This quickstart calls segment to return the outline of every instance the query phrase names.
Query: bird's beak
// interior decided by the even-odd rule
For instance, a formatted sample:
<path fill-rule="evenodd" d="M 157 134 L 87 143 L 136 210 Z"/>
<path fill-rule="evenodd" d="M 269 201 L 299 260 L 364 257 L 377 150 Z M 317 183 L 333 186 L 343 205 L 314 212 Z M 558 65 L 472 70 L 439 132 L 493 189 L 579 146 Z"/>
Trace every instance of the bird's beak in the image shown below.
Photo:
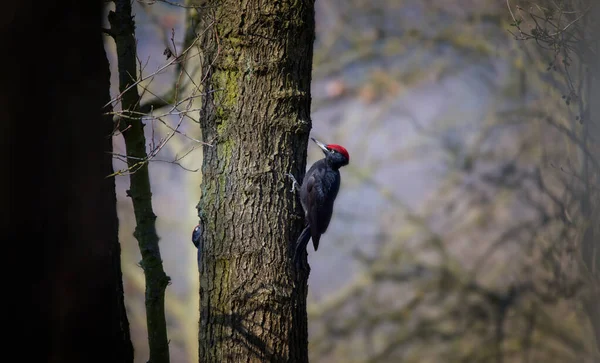
<path fill-rule="evenodd" d="M 329 150 L 326 145 L 320 142 L 314 138 L 311 137 L 311 140 L 315 142 L 322 150 L 326 155 L 329 151 Z"/>

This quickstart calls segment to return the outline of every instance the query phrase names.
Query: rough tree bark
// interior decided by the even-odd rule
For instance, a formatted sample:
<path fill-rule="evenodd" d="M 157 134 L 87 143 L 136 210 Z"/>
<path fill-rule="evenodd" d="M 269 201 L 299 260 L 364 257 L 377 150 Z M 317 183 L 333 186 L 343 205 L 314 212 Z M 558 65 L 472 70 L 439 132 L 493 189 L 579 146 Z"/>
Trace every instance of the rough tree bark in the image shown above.
<path fill-rule="evenodd" d="M 197 33 L 201 35 L 203 101 L 200 116 L 203 140 L 213 146 L 204 146 L 203 178 L 198 213 L 204 227 L 202 260 L 200 271 L 200 309 L 199 352 L 200 362 L 248 361 L 307 362 L 307 318 L 306 314 L 307 272 L 296 271 L 291 260 L 291 245 L 299 235 L 303 224 L 303 213 L 285 173 L 289 171 L 301 179 L 305 171 L 308 136 L 311 127 L 310 112 L 310 88 L 314 33 L 314 1 L 260 1 L 215 0 L 205 2 L 197 14 Z"/>
<path fill-rule="evenodd" d="M 11 346 L 27 346 L 22 352 L 29 360 L 43 362 L 133 362 L 133 353 L 123 299 L 114 180 L 105 177 L 112 172 L 111 139 L 112 122 L 101 115 L 101 108 L 109 96 L 109 69 L 100 32 L 103 1 L 67 1 L 56 3 L 23 1 L 8 4 L 0 16 L 0 28 L 5 44 L 7 72 L 0 78 L 1 160 L 3 167 L 0 190 L 2 215 L 0 220 L 3 255 L 6 300 L 15 305 L 4 309 L 3 326 L 17 343 Z M 23 60 L 23 55 L 36 53 L 34 64 Z M 27 39 L 36 39 L 34 48 Z"/>

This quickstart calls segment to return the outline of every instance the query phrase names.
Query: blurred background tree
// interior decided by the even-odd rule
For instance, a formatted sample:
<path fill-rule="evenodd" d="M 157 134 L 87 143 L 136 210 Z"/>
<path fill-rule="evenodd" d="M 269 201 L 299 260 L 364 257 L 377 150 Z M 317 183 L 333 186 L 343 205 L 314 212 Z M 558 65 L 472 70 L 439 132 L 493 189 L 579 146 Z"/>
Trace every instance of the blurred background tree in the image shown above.
<path fill-rule="evenodd" d="M 33 3 L 25 1 L 3 5 L 0 21 L 5 54 L 5 71 L 0 80 L 0 158 L 2 162 L 0 235 L 2 239 L 5 313 L 1 320 L 7 338 L 4 343 L 14 354 L 27 356 L 28 360 L 44 362 L 133 362 L 133 354 L 124 302 L 114 179 L 105 178 L 112 172 L 111 139 L 112 117 L 102 116 L 101 107 L 110 97 L 109 68 L 100 30 L 103 1 L 76 1 Z"/>
<path fill-rule="evenodd" d="M 594 119 L 597 85 L 597 7 L 590 1 L 501 2 L 489 0 L 403 1 L 321 0 L 316 2 L 317 30 L 313 69 L 312 135 L 321 140 L 345 145 L 352 155 L 352 163 L 342 171 L 343 181 L 333 220 L 318 253 L 308 250 L 312 270 L 309 282 L 309 355 L 313 362 L 598 362 L 598 234 L 597 123 Z M 135 2 L 141 75 L 151 76 L 140 83 L 145 104 L 154 106 L 147 140 L 159 140 L 181 121 L 180 130 L 155 158 L 179 163 L 151 163 L 150 170 L 165 266 L 173 281 L 166 298 L 172 362 L 197 361 L 198 286 L 195 251 L 189 237 L 197 219 L 195 208 L 200 192 L 201 173 L 197 172 L 203 156 L 198 143 L 197 97 L 180 121 L 181 111 L 160 105 L 178 90 L 180 100 L 193 93 L 198 51 L 190 51 L 184 61 L 157 72 L 200 34 L 193 14 L 203 9 L 196 2 Z M 123 245 L 126 300 L 138 362 L 146 359 L 142 272 L 134 263 L 140 259 L 132 233 L 130 202 L 119 198 L 120 237 Z M 309 149 L 309 164 L 320 157 L 318 150 Z M 124 182 L 117 177 L 118 196 L 124 196 Z"/>

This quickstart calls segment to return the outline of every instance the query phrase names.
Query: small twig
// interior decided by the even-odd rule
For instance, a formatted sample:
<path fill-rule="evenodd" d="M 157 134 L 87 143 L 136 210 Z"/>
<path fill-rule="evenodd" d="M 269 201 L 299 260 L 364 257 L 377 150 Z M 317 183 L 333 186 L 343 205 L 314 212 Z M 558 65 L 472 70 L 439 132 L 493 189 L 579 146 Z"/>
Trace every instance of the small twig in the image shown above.
<path fill-rule="evenodd" d="M 157 69 L 156 71 L 147 76 L 141 78 L 133 83 L 127 87 L 115 97 L 101 107 L 104 108 L 113 103 L 117 101 L 128 91 L 142 82 L 161 73 L 167 68 L 175 63 L 179 61 L 179 57 L 173 59 Z M 200 37 L 198 37 L 181 53 L 183 54 L 187 53 L 196 43 Z M 215 23 L 213 22 L 207 26 L 207 28 L 202 32 L 205 32 Z"/>
<path fill-rule="evenodd" d="M 174 40 L 175 32 L 174 28 L 172 28 L 171 31 L 171 37 L 170 39 L 173 46 L 173 52 L 176 58 L 177 57 L 178 57 L 177 51 L 177 47 Z"/>

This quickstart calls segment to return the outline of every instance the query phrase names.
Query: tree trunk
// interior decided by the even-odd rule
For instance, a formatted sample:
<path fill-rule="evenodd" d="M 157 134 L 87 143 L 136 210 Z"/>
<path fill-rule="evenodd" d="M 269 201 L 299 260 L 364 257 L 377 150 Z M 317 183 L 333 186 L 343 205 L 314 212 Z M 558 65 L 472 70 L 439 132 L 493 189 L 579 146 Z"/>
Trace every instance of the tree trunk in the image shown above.
<path fill-rule="evenodd" d="M 141 264 L 145 279 L 145 297 L 146 319 L 148 331 L 149 363 L 168 363 L 170 359 L 165 309 L 165 292 L 170 280 L 163 268 L 158 235 L 156 229 L 156 216 L 153 211 L 151 187 L 144 129 L 145 125 L 139 116 L 140 108 L 140 97 L 136 86 L 131 87 L 137 79 L 137 52 L 135 36 L 135 23 L 132 14 L 131 0 L 115 0 L 115 11 L 109 11 L 108 18 L 116 47 L 119 77 L 119 89 L 121 95 L 122 114 L 117 118 L 119 129 L 125 141 L 130 187 L 126 194 L 131 198 L 136 222 L 134 236 L 138 242 L 142 258 Z"/>
<path fill-rule="evenodd" d="M 585 101 L 580 112 L 583 118 L 583 123 L 575 126 L 581 129 L 581 137 L 583 145 L 587 152 L 581 152 L 581 161 L 580 172 L 585 188 L 580 197 L 580 210 L 585 222 L 581 243 L 581 256 L 583 263 L 584 280 L 589 283 L 587 292 L 584 296 L 583 307 L 588 316 L 593 336 L 592 342 L 595 346 L 596 353 L 600 353 L 600 306 L 598 302 L 600 298 L 600 247 L 599 243 L 600 231 L 598 220 L 600 216 L 600 197 L 594 185 L 597 185 L 600 177 L 599 172 L 590 160 L 590 156 L 597 160 L 600 158 L 598 141 L 600 137 L 599 118 L 600 110 L 597 102 L 600 98 L 600 63 L 596 55 L 599 49 L 596 37 L 600 29 L 600 7 L 596 1 L 586 1 L 576 4 L 576 9 L 582 13 L 588 12 L 586 17 L 580 20 L 584 33 L 579 50 L 580 61 L 584 71 L 583 85 Z M 600 358 L 595 357 L 593 362 L 600 362 Z"/>
<path fill-rule="evenodd" d="M 45 3 L 23 2 L 10 3 L 0 17 L 0 30 L 4 31 L 7 71 L 0 81 L 0 111 L 3 141 L 0 156 L 4 170 L 2 180 L 2 208 L 8 213 L 1 215 L 3 258 L 4 291 L 16 305 L 5 310 L 4 329 L 27 350 L 21 352 L 30 360 L 44 362 L 133 362 L 133 351 L 129 336 L 129 326 L 124 307 L 114 180 L 105 178 L 112 172 L 111 141 L 112 121 L 101 115 L 101 108 L 109 97 L 109 71 L 101 32 L 102 1 Z M 30 62 L 24 59 L 37 53 Z"/>
<path fill-rule="evenodd" d="M 201 362 L 246 361 L 307 362 L 307 317 L 306 313 L 307 273 L 296 272 L 291 259 L 292 246 L 302 229 L 304 218 L 297 196 L 290 191 L 291 183 L 284 173 L 291 172 L 299 178 L 305 173 L 308 136 L 311 127 L 310 112 L 310 88 L 314 32 L 314 3 L 310 1 L 261 1 L 216 0 L 205 3 L 198 15 L 198 31 L 202 52 L 202 87 L 205 93 L 200 114 L 201 126 L 204 141 L 213 145 L 204 147 L 202 194 L 198 207 L 200 221 L 204 225 L 200 274 L 200 310 L 199 353 Z"/>

